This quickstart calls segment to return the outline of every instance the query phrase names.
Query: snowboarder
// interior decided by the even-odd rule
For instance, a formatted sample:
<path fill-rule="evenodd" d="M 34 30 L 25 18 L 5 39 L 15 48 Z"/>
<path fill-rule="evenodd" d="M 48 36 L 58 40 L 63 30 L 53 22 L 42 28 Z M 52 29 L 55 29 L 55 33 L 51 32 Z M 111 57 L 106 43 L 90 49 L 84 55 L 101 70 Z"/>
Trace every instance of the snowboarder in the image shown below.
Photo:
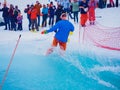
<path fill-rule="evenodd" d="M 67 20 L 67 16 L 66 13 L 62 13 L 61 15 L 61 19 L 63 19 L 58 22 L 51 28 L 49 30 L 45 30 L 40 33 L 42 34 L 46 34 L 53 31 L 57 30 L 57 32 L 55 34 L 51 48 L 49 49 L 48 50 L 46 54 L 47 55 L 53 52 L 54 48 L 57 47 L 58 43 L 59 43 L 60 48 L 63 53 L 66 49 L 67 43 L 67 42 L 69 34 L 69 33 L 74 31 L 74 27 L 72 23 L 71 23 Z"/>

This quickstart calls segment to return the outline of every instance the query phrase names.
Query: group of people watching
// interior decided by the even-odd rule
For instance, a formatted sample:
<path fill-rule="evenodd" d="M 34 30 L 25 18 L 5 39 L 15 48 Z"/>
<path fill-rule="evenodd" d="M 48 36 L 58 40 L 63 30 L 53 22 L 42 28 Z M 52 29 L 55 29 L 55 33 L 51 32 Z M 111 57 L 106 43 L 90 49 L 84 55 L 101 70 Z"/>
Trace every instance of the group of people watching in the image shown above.
<path fill-rule="evenodd" d="M 38 1 L 37 0 L 35 5 L 27 5 L 27 6 L 24 10 L 24 11 L 27 15 L 27 16 L 29 23 L 28 28 L 29 26 L 29 30 L 33 30 L 34 32 L 35 28 L 38 32 L 39 30 L 39 26 L 44 27 L 46 27 L 48 25 L 51 27 L 56 23 L 62 19 L 60 17 L 62 13 L 66 13 L 68 14 L 68 18 L 69 17 L 72 19 L 74 19 L 74 22 L 77 23 L 78 23 L 79 20 L 78 19 L 79 10 L 81 12 L 81 16 L 80 20 L 81 20 L 80 22 L 81 26 L 85 26 L 85 24 L 88 18 L 87 15 L 89 5 L 91 7 L 92 7 L 93 10 L 91 10 L 92 14 L 90 15 L 93 17 L 89 19 L 94 21 L 95 19 L 94 9 L 97 7 L 97 4 L 95 0 L 90 0 L 90 2 L 89 4 L 87 0 L 77 1 L 78 0 L 73 0 L 73 2 L 71 2 L 67 0 L 66 1 L 58 3 L 58 4 L 56 7 L 53 3 L 53 2 L 48 3 L 50 4 L 43 4 L 43 5 Z M 42 17 L 41 25 L 40 23 L 40 17 Z M 73 14 L 73 15 L 70 14 L 74 13 Z M 92 22 L 91 23 L 92 25 Z"/>
<path fill-rule="evenodd" d="M 118 7 L 119 5 L 119 0 L 98 0 L 99 5 L 97 6 L 100 8 L 105 8 L 108 7 L 106 8 L 114 7 Z"/>
<path fill-rule="evenodd" d="M 39 0 L 38 2 L 37 0 L 35 5 L 27 5 L 27 6 L 24 10 L 25 13 L 27 13 L 27 16 L 29 24 L 28 27 L 29 25 L 29 30 L 34 30 L 35 28 L 38 32 L 39 31 L 39 27 L 46 27 L 47 25 L 47 23 L 50 27 L 54 25 L 56 23 L 54 21 L 58 22 L 60 19 L 61 21 L 60 16 L 64 11 L 65 10 L 63 10 L 61 5 L 58 5 L 56 9 L 56 7 L 53 3 L 53 2 L 48 3 L 50 4 L 43 4 L 43 6 L 40 2 L 39 4 Z M 40 17 L 42 17 L 42 22 L 40 19 Z M 55 18 L 55 14 L 56 16 L 56 21 Z M 49 22 L 47 19 L 49 18 Z M 39 22 L 41 21 L 42 23 Z M 48 21 L 48 23 L 46 22 Z"/>
<path fill-rule="evenodd" d="M 62 13 L 67 13 L 68 17 L 68 19 L 70 18 L 74 20 L 75 23 L 78 23 L 79 21 L 79 11 L 80 13 L 80 25 L 84 27 L 88 19 L 90 23 L 90 24 L 94 24 L 95 20 L 95 8 L 100 7 L 102 1 L 107 1 L 105 0 L 55 0 L 57 1 L 57 5 L 54 5 L 52 1 L 50 3 L 46 4 L 42 4 L 38 1 L 35 2 L 37 3 L 30 5 L 28 4 L 26 8 L 25 7 L 24 12 L 25 14 L 26 12 L 29 25 L 28 23 L 28 29 L 35 31 L 33 30 L 39 31 L 39 28 L 42 27 L 46 27 L 48 24 L 51 27 L 56 23 L 62 19 L 60 17 Z M 7 29 L 16 31 L 17 30 L 23 30 L 22 24 L 23 16 L 22 17 L 21 12 L 16 4 L 15 8 L 11 3 L 9 8 L 5 2 L 2 9 L 1 7 L 0 10 L 1 11 L 3 12 L 2 16 L 4 20 L 5 26 L 5 30 L 7 30 Z M 110 4 L 112 1 L 114 0 L 110 0 Z M 42 17 L 42 21 L 41 19 Z"/>
<path fill-rule="evenodd" d="M 23 16 L 22 17 L 21 12 L 16 4 L 15 8 L 11 3 L 9 8 L 5 2 L 3 5 L 3 8 L 0 8 L 0 12 L 1 10 L 3 12 L 2 16 L 4 21 L 5 27 L 4 31 L 5 30 L 15 30 L 13 31 L 19 30 L 23 30 L 22 26 L 22 22 Z"/>

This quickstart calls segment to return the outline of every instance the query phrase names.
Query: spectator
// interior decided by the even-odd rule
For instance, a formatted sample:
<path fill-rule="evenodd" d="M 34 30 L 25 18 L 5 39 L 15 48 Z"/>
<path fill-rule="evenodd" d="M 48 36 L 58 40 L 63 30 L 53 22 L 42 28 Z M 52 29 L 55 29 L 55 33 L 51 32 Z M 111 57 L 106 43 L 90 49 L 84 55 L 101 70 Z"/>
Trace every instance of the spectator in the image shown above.
<path fill-rule="evenodd" d="M 39 30 L 37 22 L 37 9 L 33 6 L 35 5 L 31 5 L 31 8 L 28 12 L 28 14 L 30 14 L 31 23 L 32 27 L 32 31 L 36 31 L 34 30 L 36 29 L 38 32 Z M 35 28 L 34 27 L 35 25 Z"/>
<path fill-rule="evenodd" d="M 11 3 L 10 6 L 10 7 L 8 11 L 9 11 L 9 15 L 10 21 L 11 30 L 17 31 L 16 30 L 16 22 L 15 21 L 16 19 L 14 15 L 14 7 Z"/>
<path fill-rule="evenodd" d="M 74 22 L 77 23 L 78 23 L 78 18 L 79 6 L 79 2 L 77 0 L 73 0 L 75 1 L 71 3 L 72 7 L 72 10 L 74 18 Z"/>
<path fill-rule="evenodd" d="M 90 25 L 94 25 L 95 21 L 95 10 L 97 6 L 97 4 L 96 0 L 91 0 L 88 2 L 89 10 L 88 8 L 89 19 Z"/>
<path fill-rule="evenodd" d="M 39 2 L 40 1 L 36 1 L 35 7 L 37 10 L 37 19 L 38 23 L 37 21 L 38 26 L 40 26 L 40 17 L 41 11 L 39 10 L 43 7 L 42 6 Z"/>
<path fill-rule="evenodd" d="M 18 26 L 17 30 L 21 30 L 19 31 L 23 30 L 22 26 L 22 22 L 23 16 L 22 17 L 21 12 L 19 12 L 17 18 L 17 22 Z"/>
<path fill-rule="evenodd" d="M 59 4 L 55 12 L 56 18 L 56 23 L 62 19 L 60 17 L 61 15 L 64 11 L 62 6 L 60 5 Z"/>
<path fill-rule="evenodd" d="M 48 12 L 48 8 L 44 3 L 42 11 L 42 27 L 46 27 L 47 26 L 47 22 Z"/>
<path fill-rule="evenodd" d="M 49 10 L 49 26 L 53 26 L 54 22 L 54 18 L 56 7 L 52 4 L 51 4 L 48 10 Z"/>
<path fill-rule="evenodd" d="M 17 22 L 17 17 L 19 12 L 20 14 L 20 9 L 19 11 L 18 6 L 15 6 L 13 14 L 14 14 L 15 24 L 15 28 L 16 28 L 18 23 Z"/>
<path fill-rule="evenodd" d="M 31 30 L 31 21 L 29 12 L 30 8 L 31 8 L 29 4 L 28 3 L 27 8 L 24 9 L 24 12 L 27 13 L 27 18 L 29 23 L 28 26 L 29 30 Z"/>
<path fill-rule="evenodd" d="M 83 27 L 87 26 L 84 24 L 86 24 L 88 17 L 88 13 L 87 15 L 88 9 L 88 4 L 86 0 L 82 0 L 80 3 L 80 10 L 81 14 L 80 21 L 81 26 Z"/>
<path fill-rule="evenodd" d="M 2 16 L 4 20 L 5 25 L 5 29 L 3 30 L 5 30 L 9 29 L 10 31 L 10 27 L 9 16 L 9 11 L 8 13 L 9 8 L 5 5 L 7 4 L 4 4 L 2 9 L 0 9 L 0 11 L 4 12 L 3 13 Z"/>

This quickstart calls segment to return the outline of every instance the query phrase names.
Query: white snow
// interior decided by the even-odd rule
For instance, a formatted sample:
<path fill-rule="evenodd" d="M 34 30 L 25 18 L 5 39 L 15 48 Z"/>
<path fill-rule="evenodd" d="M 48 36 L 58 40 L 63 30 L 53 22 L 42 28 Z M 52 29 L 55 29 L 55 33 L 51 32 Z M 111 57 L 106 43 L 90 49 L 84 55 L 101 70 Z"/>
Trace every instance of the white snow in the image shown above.
<path fill-rule="evenodd" d="M 30 32 L 28 29 L 28 21 L 26 17 L 26 15 L 23 11 L 27 4 L 35 4 L 35 0 L 9 0 L 8 3 L 9 4 L 18 5 L 18 6 L 22 12 L 24 20 L 23 18 L 23 31 L 14 31 L 4 30 L 4 26 L 0 27 L 0 44 L 4 45 L 5 44 L 7 43 L 5 42 L 13 42 L 17 40 L 20 34 L 22 35 L 21 40 L 22 41 L 25 43 L 26 43 L 30 41 L 32 45 L 33 40 L 34 41 L 36 41 L 41 42 L 42 40 L 42 42 L 41 45 L 37 45 L 36 49 L 37 48 L 40 48 L 40 46 L 43 46 L 43 48 L 41 47 L 42 49 L 47 48 L 49 48 L 51 44 L 53 36 L 54 36 L 54 33 L 49 34 L 45 35 L 41 35 L 40 32 L 45 29 L 47 28 L 41 28 L 40 26 L 40 31 L 36 33 Z M 120 7 L 116 8 L 116 7 L 114 8 L 109 8 L 101 9 L 97 8 L 96 11 L 96 22 L 98 22 L 103 25 L 105 26 L 112 27 L 120 27 Z M 70 20 L 74 25 L 75 27 L 75 31 L 73 35 L 71 36 L 70 37 L 70 43 L 69 41 L 68 46 L 69 50 L 70 48 L 76 50 L 77 50 L 79 46 L 84 52 L 89 50 L 93 51 L 97 54 L 103 54 L 107 52 L 108 56 L 109 54 L 111 55 L 117 57 L 115 56 L 120 57 L 117 53 L 120 51 L 118 51 L 108 50 L 100 48 L 98 48 L 94 46 L 89 47 L 88 45 L 88 47 L 84 45 L 81 44 L 83 43 L 79 43 L 79 29 L 80 29 L 80 33 L 82 29 L 82 28 L 79 28 L 79 25 L 80 24 L 76 24 L 72 21 L 74 20 Z M 40 1 L 40 3 L 48 3 L 48 1 L 47 0 L 45 1 Z M 102 16 L 102 18 L 99 18 L 99 16 Z M 42 22 L 42 17 L 41 20 Z M 1 46 L 0 48 L 2 48 Z M 32 49 L 33 51 L 33 48 Z"/>

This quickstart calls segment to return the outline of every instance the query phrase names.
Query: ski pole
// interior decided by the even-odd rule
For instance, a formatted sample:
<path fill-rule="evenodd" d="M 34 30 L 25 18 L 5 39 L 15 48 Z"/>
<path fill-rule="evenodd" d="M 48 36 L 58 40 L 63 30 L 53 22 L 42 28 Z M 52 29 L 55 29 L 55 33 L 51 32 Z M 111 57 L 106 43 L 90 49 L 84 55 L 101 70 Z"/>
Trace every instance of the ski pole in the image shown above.
<path fill-rule="evenodd" d="M 12 62 L 17 48 L 21 37 L 21 34 L 20 34 L 18 39 L 17 42 L 17 43 L 12 54 L 10 61 L 7 68 L 3 78 L 0 86 L 0 90 L 2 90 L 2 88 L 6 79 L 6 78 L 8 74 L 8 72 L 10 68 Z"/>
<path fill-rule="evenodd" d="M 80 43 L 80 34 L 81 26 L 79 22 L 79 34 L 78 39 L 78 43 Z"/>

